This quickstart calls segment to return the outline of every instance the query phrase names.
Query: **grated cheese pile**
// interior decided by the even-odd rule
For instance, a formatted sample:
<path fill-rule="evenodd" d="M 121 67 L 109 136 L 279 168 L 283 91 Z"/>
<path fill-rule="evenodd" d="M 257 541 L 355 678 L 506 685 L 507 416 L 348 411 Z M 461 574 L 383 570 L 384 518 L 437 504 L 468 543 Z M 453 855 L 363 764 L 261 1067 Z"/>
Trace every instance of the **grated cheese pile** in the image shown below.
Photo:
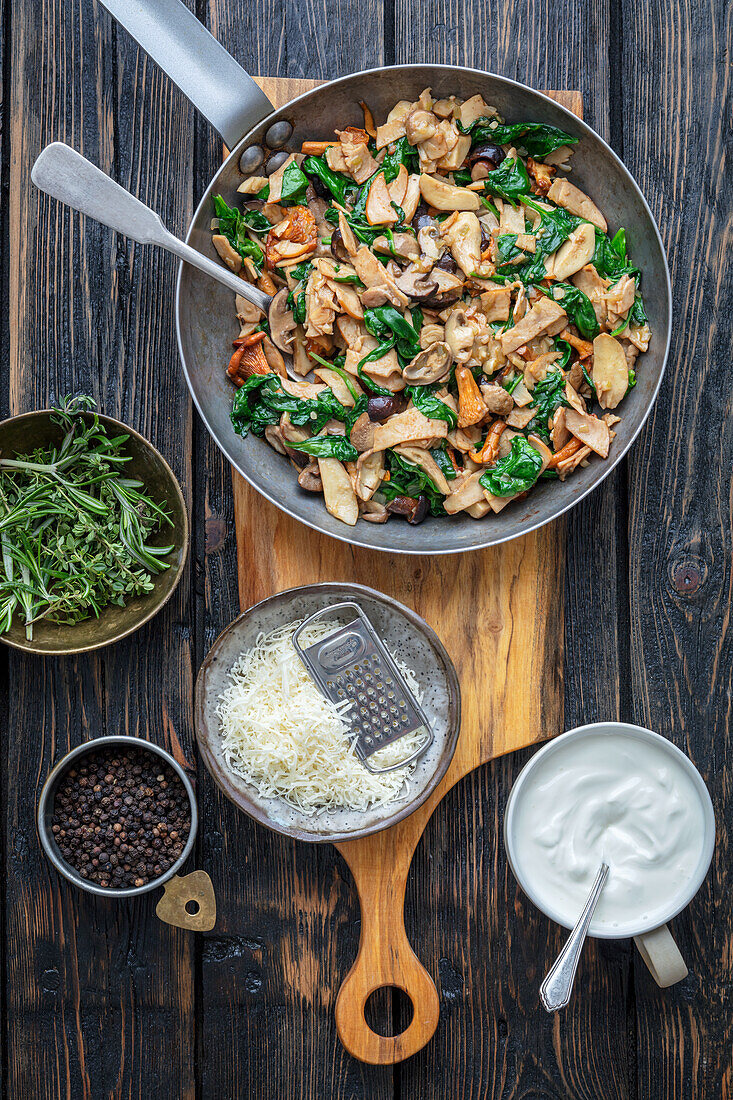
<path fill-rule="evenodd" d="M 301 619 L 258 637 L 254 648 L 242 654 L 229 672 L 229 684 L 221 696 L 216 710 L 221 722 L 223 755 L 230 769 L 255 787 L 261 797 L 281 799 L 310 816 L 322 811 L 346 810 L 365 811 L 406 795 L 406 782 L 416 764 L 380 775 L 371 774 L 358 759 L 349 736 L 348 702 L 333 706 L 321 693 L 308 674 L 290 640 Z M 421 742 L 421 734 L 415 732 L 380 750 L 371 758 L 381 766 L 397 763 L 411 755 Z M 312 644 L 333 632 L 333 625 L 315 624 L 304 634 L 303 645 Z M 419 700 L 419 689 L 409 669 L 399 666 L 409 686 Z"/>

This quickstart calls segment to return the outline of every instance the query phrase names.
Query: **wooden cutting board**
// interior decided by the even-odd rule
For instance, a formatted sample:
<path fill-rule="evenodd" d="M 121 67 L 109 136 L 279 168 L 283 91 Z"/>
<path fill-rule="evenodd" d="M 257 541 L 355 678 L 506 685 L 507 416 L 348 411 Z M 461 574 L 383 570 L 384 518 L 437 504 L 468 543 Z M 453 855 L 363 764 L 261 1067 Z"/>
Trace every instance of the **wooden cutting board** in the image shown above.
<path fill-rule="evenodd" d="M 436 630 L 455 663 L 462 688 L 462 727 L 455 755 L 443 780 L 423 806 L 401 823 L 376 835 L 337 846 L 351 869 L 358 891 L 362 915 L 359 954 L 338 995 L 335 1016 L 340 1039 L 353 1056 L 373 1064 L 392 1064 L 413 1055 L 429 1041 L 438 1025 L 439 999 L 434 982 L 415 955 L 406 937 L 403 915 L 406 882 L 414 851 L 435 806 L 459 779 L 486 761 L 557 734 L 562 727 L 564 524 L 561 520 L 510 544 L 460 555 L 422 558 L 363 550 L 318 534 L 279 511 L 233 471 L 240 602 L 242 610 L 271 594 L 291 587 L 325 581 L 347 581 L 369 585 L 412 607 Z M 374 1033 L 365 1022 L 364 1007 L 371 993 L 384 986 L 398 986 L 411 998 L 414 1011 L 411 1023 L 401 1035 L 386 1037 Z M 261 78 L 257 81 L 276 107 L 317 85 L 314 81 Z M 579 92 L 546 93 L 580 116 L 583 102 Z"/>

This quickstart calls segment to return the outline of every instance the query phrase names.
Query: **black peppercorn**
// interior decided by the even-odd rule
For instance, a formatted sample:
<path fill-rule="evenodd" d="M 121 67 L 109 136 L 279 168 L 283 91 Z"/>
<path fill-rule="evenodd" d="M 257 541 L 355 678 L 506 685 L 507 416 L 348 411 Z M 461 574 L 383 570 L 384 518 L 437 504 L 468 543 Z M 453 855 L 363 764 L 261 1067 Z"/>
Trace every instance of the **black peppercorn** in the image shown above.
<path fill-rule="evenodd" d="M 190 832 L 191 818 L 187 793 L 175 772 L 152 753 L 136 748 L 120 752 L 102 748 L 91 753 L 85 760 L 62 776 L 55 795 L 51 831 L 62 855 L 81 876 L 104 887 L 121 888 L 145 885 L 167 871 L 181 855 Z"/>

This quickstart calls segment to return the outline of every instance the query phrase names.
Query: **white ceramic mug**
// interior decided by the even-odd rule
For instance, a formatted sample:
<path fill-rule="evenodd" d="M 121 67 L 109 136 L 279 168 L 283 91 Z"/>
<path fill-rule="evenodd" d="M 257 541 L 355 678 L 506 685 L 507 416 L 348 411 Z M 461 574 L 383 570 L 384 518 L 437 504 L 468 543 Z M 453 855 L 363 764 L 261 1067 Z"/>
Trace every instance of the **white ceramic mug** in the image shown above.
<path fill-rule="evenodd" d="M 528 762 L 517 777 L 507 803 L 504 819 L 504 841 L 509 863 L 518 882 L 531 901 L 554 921 L 568 928 L 573 927 L 563 915 L 538 898 L 518 856 L 513 826 L 515 812 L 530 777 L 539 763 L 573 739 L 593 737 L 613 733 L 659 743 L 686 771 L 699 795 L 704 825 L 699 861 L 693 874 L 683 889 L 673 897 L 658 926 L 652 929 L 645 925 L 625 929 L 623 935 L 633 936 L 640 953 L 659 987 L 667 987 L 683 979 L 689 972 L 666 923 L 688 905 L 700 887 L 711 862 L 715 840 L 715 824 L 713 808 L 709 793 L 700 774 L 688 757 L 667 739 L 644 728 L 625 723 L 605 722 L 579 727 L 563 734 L 544 745 Z M 590 935 L 599 938 L 620 938 L 613 929 L 591 927 Z"/>

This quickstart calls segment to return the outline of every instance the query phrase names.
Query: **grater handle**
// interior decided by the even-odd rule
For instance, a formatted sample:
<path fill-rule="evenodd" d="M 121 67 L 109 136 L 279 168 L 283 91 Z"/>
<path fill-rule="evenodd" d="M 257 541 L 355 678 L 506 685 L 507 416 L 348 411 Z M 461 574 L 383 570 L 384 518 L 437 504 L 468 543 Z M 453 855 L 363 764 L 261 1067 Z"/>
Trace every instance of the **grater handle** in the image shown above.
<path fill-rule="evenodd" d="M 337 847 L 349 866 L 357 887 L 361 910 L 361 928 L 358 955 L 339 992 L 335 1008 L 336 1024 L 341 1041 L 350 1054 L 364 1062 L 375 1065 L 392 1065 L 414 1055 L 432 1038 L 438 1024 L 440 1005 L 435 984 L 410 945 L 404 925 L 404 901 L 407 876 L 415 848 L 434 804 L 432 799 L 404 821 L 365 839 L 339 843 Z M 404 991 L 412 1002 L 413 1016 L 408 1026 L 399 1034 L 388 1036 L 379 1035 L 368 1026 L 365 1016 L 365 1006 L 372 993 L 383 987 L 396 987 Z M 416 830 L 416 819 L 422 821 Z"/>

